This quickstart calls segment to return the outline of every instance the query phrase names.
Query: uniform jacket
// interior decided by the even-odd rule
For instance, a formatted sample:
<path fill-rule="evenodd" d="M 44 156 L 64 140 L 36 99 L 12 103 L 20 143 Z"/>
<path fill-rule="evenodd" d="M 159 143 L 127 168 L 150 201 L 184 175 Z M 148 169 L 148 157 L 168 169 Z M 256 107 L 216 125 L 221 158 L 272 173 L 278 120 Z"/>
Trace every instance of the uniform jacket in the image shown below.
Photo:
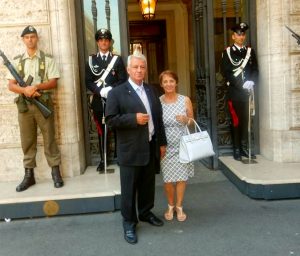
<path fill-rule="evenodd" d="M 100 86 L 99 88 L 95 82 L 103 75 L 95 75 L 92 71 L 89 62 L 86 65 L 86 74 L 85 72 L 86 80 L 86 86 L 93 94 L 93 98 L 91 106 L 94 111 L 98 111 L 103 112 L 100 90 L 104 87 Z M 110 86 L 114 87 L 126 81 L 127 79 L 127 73 L 122 59 L 119 55 L 113 67 L 108 75 L 105 80 L 106 84 L 105 86 Z M 92 66 L 95 74 L 99 74 L 101 71 L 106 69 L 112 58 L 114 54 L 110 53 L 109 54 L 106 61 L 102 61 L 100 54 L 96 55 L 92 55 Z"/>
<path fill-rule="evenodd" d="M 137 94 L 128 81 L 108 92 L 109 93 L 106 104 L 106 122 L 108 126 L 116 130 L 117 136 L 117 149 L 118 161 L 120 165 L 133 166 L 145 166 L 149 161 L 150 152 L 149 151 L 149 140 L 148 125 L 137 125 L 136 113 L 140 112 L 143 113 L 147 113 L 147 112 L 142 102 Z M 145 92 L 146 92 L 151 109 L 155 133 L 154 135 L 156 151 L 156 160 L 160 160 L 160 152 L 159 147 L 167 144 L 166 136 L 162 118 L 162 107 L 156 92 L 153 87 L 144 83 Z"/>
<path fill-rule="evenodd" d="M 225 78 L 226 82 L 228 86 L 228 93 L 227 95 L 229 99 L 236 101 L 248 101 L 249 97 L 247 90 L 243 89 L 243 83 L 248 80 L 254 81 L 256 87 L 257 86 L 258 68 L 257 61 L 255 52 L 252 48 L 250 58 L 247 63 L 242 73 L 235 77 L 234 74 L 234 70 L 242 64 L 235 66 L 228 57 L 227 50 L 225 49 L 222 55 L 221 66 L 222 73 Z M 247 47 L 243 47 L 240 51 L 236 46 L 232 45 L 230 48 L 229 46 L 231 59 L 235 62 L 239 62 L 240 60 L 244 59 L 247 53 Z"/>

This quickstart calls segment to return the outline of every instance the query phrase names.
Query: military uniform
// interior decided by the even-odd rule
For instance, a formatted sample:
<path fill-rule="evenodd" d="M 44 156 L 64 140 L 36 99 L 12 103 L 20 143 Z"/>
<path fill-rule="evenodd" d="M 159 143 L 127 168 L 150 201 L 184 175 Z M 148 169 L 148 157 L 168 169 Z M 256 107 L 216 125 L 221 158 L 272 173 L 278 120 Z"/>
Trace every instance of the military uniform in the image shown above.
<path fill-rule="evenodd" d="M 101 57 L 100 53 L 90 56 L 91 61 L 86 65 L 86 86 L 93 94 L 91 105 L 92 109 L 96 112 L 103 113 L 103 106 L 102 102 L 103 98 L 101 97 L 100 92 L 104 85 L 98 87 L 96 81 L 99 80 L 102 75 L 104 70 L 105 70 L 112 59 L 114 55 L 110 51 L 107 58 L 107 61 L 104 61 Z M 127 73 L 123 62 L 121 56 L 118 56 L 113 68 L 109 73 L 105 80 L 105 87 L 110 86 L 114 87 L 126 81 L 127 79 Z M 102 114 L 101 117 L 102 119 Z"/>
<path fill-rule="evenodd" d="M 51 167 L 60 165 L 61 158 L 60 156 L 60 152 L 55 140 L 55 134 L 54 115 L 52 114 L 46 119 L 35 105 L 25 101 L 29 110 L 21 114 L 19 111 L 18 117 L 20 129 L 21 141 L 24 156 L 23 163 L 25 168 L 35 168 L 36 166 L 37 138 L 37 126 L 39 127 L 42 133 L 44 141 L 44 151 L 49 166 Z M 38 50 L 32 58 L 28 56 L 27 52 L 14 58 L 16 70 L 24 74 L 25 82 L 30 74 L 33 78 L 32 85 L 38 84 L 42 82 L 47 82 L 49 79 L 61 77 L 53 58 L 49 55 L 45 55 L 45 64 L 41 63 L 41 51 Z M 47 101 L 47 106 L 53 110 L 53 106 L 51 96 L 51 91 L 43 92 L 42 98 L 45 99 L 43 102 Z M 40 77 L 40 68 L 45 68 L 44 77 Z M 7 79 L 14 79 L 11 75 Z M 24 66 L 22 70 L 22 61 Z M 17 101 L 20 100 L 18 96 Z"/>
<path fill-rule="evenodd" d="M 55 139 L 55 126 L 53 113 L 47 118 L 45 118 L 37 107 L 37 106 L 31 103 L 24 98 L 23 95 L 19 95 L 15 100 L 18 107 L 18 119 L 20 130 L 21 144 L 24 156 L 23 163 L 25 170 L 25 177 L 22 183 L 16 188 L 19 193 L 35 183 L 33 172 L 33 170 L 36 166 L 37 140 L 37 127 L 39 127 L 43 136 L 44 148 L 44 153 L 48 164 L 52 169 L 52 179 L 53 177 L 55 187 L 60 187 L 64 184 L 60 175 L 59 166 L 61 162 L 61 154 Z M 52 56 L 44 53 L 38 49 L 35 54 L 30 57 L 27 52 L 24 53 L 15 57 L 13 64 L 16 70 L 25 82 L 29 76 L 33 77 L 32 85 L 37 85 L 52 79 L 56 79 L 60 78 L 59 70 Z M 51 97 L 51 90 L 46 91 L 38 91 L 41 95 L 38 99 L 53 111 L 53 105 Z M 24 30 L 21 36 L 31 33 L 37 34 L 35 29 L 31 26 L 27 26 Z M 7 79 L 12 80 L 16 79 L 9 73 Z"/>
<path fill-rule="evenodd" d="M 251 81 L 252 85 L 257 83 L 258 69 L 257 61 L 255 51 L 249 47 L 240 47 L 235 44 L 225 49 L 222 55 L 221 66 L 222 72 L 228 86 L 227 97 L 229 109 L 232 119 L 232 129 L 234 153 L 234 157 L 236 160 L 240 160 L 240 156 L 248 157 L 248 131 L 249 109 L 249 90 L 246 89 L 244 85 L 246 81 Z M 246 23 L 242 23 L 231 29 L 235 32 L 244 32 L 248 27 L 241 29 L 242 24 Z M 240 67 L 240 74 L 237 73 Z M 247 62 L 243 63 L 246 58 Z"/>
<path fill-rule="evenodd" d="M 99 140 L 100 150 L 100 164 L 97 169 L 102 172 L 104 164 L 103 165 L 104 158 L 103 154 L 104 150 L 104 138 L 103 140 L 104 132 L 104 127 L 103 120 L 105 104 L 105 98 L 101 96 L 101 90 L 105 87 L 107 88 L 111 86 L 113 88 L 127 80 L 127 73 L 121 56 L 117 56 L 117 58 L 112 68 L 108 74 L 104 81 L 105 85 L 97 86 L 97 82 L 102 76 L 108 65 L 111 61 L 115 55 L 111 52 L 105 53 L 105 60 L 103 60 L 101 52 L 97 52 L 99 53 L 89 56 L 89 60 L 86 66 L 85 72 L 86 82 L 86 86 L 93 94 L 91 103 L 91 107 L 93 111 L 93 115 L 97 128 Z M 106 38 L 112 41 L 111 33 L 105 29 L 101 29 L 96 32 L 95 37 L 96 41 L 102 38 Z"/>

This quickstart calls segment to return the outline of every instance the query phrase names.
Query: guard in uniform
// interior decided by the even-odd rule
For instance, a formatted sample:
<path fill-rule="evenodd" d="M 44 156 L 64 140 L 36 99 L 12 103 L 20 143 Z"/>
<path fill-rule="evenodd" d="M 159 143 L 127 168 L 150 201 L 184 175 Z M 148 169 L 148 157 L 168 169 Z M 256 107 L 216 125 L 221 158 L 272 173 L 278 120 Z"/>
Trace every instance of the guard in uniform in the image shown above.
<path fill-rule="evenodd" d="M 59 166 L 61 162 L 61 157 L 59 149 L 55 139 L 55 131 L 54 116 L 53 112 L 48 118 L 45 118 L 37 107 L 26 100 L 25 96 L 29 98 L 37 98 L 53 111 L 53 106 L 51 96 L 51 90 L 57 87 L 57 81 L 60 76 L 58 68 L 52 56 L 45 53 L 38 49 L 38 35 L 36 29 L 32 26 L 27 26 L 23 31 L 21 36 L 26 47 L 26 52 L 14 58 L 14 65 L 20 76 L 26 81 L 29 75 L 33 76 L 33 81 L 30 86 L 24 87 L 20 87 L 17 82 L 11 74 L 8 75 L 9 85 L 9 90 L 20 95 L 15 99 L 18 109 L 18 118 L 20 129 L 21 143 L 24 156 L 23 163 L 25 170 L 25 175 L 23 180 L 16 188 L 17 192 L 23 191 L 35 183 L 34 172 L 36 165 L 37 141 L 37 127 L 39 127 L 43 136 L 44 147 L 44 151 L 48 164 L 52 169 L 52 178 L 54 182 L 54 188 L 60 188 L 64 184 L 61 176 Z"/>
<path fill-rule="evenodd" d="M 99 50 L 97 54 L 89 56 L 89 60 L 86 66 L 86 86 L 93 94 L 91 105 L 93 112 L 93 116 L 97 127 L 99 142 L 100 162 L 96 170 L 100 173 L 104 171 L 104 116 L 105 102 L 109 91 L 114 87 L 126 81 L 127 81 L 127 73 L 121 56 L 115 55 L 110 51 L 112 44 L 112 35 L 109 30 L 102 28 L 95 33 L 95 38 Z"/>
<path fill-rule="evenodd" d="M 228 107 L 231 115 L 232 121 L 233 151 L 234 160 L 241 160 L 241 157 L 249 158 L 248 126 L 249 118 L 249 96 L 252 92 L 254 96 L 254 87 L 257 83 L 258 73 L 258 66 L 255 51 L 250 47 L 244 45 L 246 37 L 245 31 L 250 27 L 245 23 L 244 22 L 235 25 L 232 29 L 232 38 L 235 43 L 231 46 L 226 48 L 222 54 L 221 67 L 222 73 L 225 78 L 228 88 L 227 98 L 228 102 Z M 255 158 L 255 156 L 251 154 L 251 158 Z"/>

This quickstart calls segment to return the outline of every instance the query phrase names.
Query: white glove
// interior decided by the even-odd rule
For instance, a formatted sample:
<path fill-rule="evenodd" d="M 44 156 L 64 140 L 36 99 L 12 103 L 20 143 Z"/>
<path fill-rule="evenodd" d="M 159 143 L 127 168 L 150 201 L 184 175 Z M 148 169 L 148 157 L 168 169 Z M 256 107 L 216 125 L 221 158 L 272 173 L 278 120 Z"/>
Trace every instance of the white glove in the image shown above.
<path fill-rule="evenodd" d="M 108 92 L 113 88 L 110 86 L 106 87 L 105 87 L 100 90 L 100 93 L 101 97 L 106 98 L 107 98 Z"/>
<path fill-rule="evenodd" d="M 254 82 L 252 81 L 245 81 L 243 85 L 243 89 L 245 89 L 249 91 L 253 90 L 254 84 Z"/>

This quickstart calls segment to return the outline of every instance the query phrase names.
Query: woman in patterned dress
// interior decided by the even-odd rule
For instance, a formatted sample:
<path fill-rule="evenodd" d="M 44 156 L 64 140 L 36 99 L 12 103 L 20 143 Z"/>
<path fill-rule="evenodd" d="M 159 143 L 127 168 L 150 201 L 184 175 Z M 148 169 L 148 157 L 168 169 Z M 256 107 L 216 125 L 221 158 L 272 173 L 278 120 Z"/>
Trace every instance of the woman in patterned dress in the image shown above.
<path fill-rule="evenodd" d="M 193 118 L 193 110 L 191 100 L 186 96 L 181 95 L 176 92 L 176 88 L 178 84 L 178 77 L 176 73 L 167 69 L 161 73 L 159 77 L 160 84 L 164 91 L 164 93 L 160 98 L 163 110 L 163 120 L 167 137 L 168 146 L 167 147 L 166 154 L 161 160 L 161 166 L 164 184 L 164 188 L 168 204 L 168 208 L 164 215 L 166 220 L 172 220 L 175 211 L 178 221 L 185 221 L 187 215 L 184 213 L 182 205 L 187 182 L 188 178 L 194 176 L 194 167 L 193 163 L 184 164 L 179 162 L 179 144 L 181 136 L 186 133 L 186 125 L 190 124 L 190 118 Z"/>

